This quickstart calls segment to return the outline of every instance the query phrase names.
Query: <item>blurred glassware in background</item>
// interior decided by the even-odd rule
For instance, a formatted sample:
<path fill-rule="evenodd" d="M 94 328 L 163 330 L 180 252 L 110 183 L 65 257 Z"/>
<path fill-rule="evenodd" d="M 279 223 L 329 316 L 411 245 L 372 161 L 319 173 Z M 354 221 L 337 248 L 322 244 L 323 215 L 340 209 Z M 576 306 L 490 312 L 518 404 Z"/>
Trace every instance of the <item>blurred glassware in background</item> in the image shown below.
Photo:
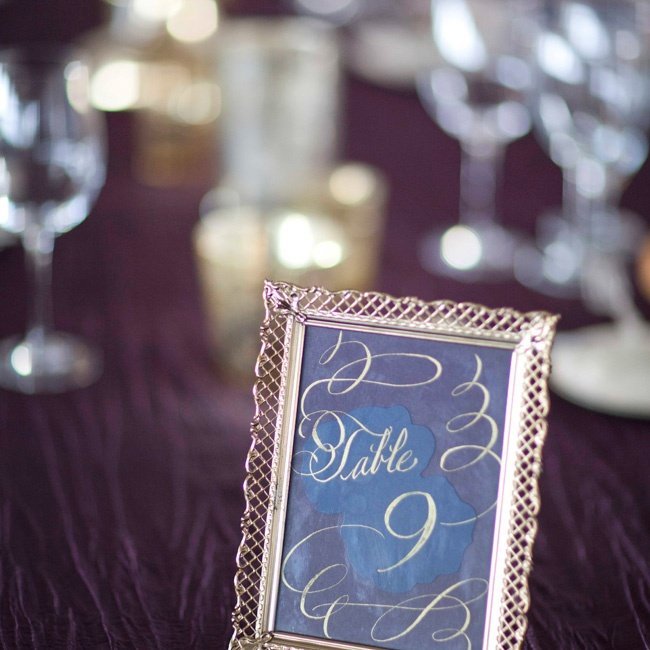
<path fill-rule="evenodd" d="M 293 6 L 299 12 L 326 20 L 336 25 L 346 26 L 343 50 L 347 67 L 371 82 L 390 87 L 413 87 L 416 75 L 429 61 L 432 48 L 429 25 L 429 0 L 293 0 Z"/>
<path fill-rule="evenodd" d="M 220 33 L 218 53 L 218 67 L 222 93 L 222 112 L 219 127 L 221 184 L 238 193 L 240 203 L 250 203 L 267 207 L 285 205 L 293 199 L 297 190 L 326 176 L 338 153 L 340 106 L 339 52 L 336 31 L 324 22 L 303 18 L 247 18 L 231 20 Z"/>
<path fill-rule="evenodd" d="M 645 0 L 556 0 L 546 6 L 542 29 L 533 44 L 540 76 L 536 95 L 537 117 L 553 160 L 562 166 L 566 178 L 562 228 L 551 230 L 552 237 L 540 247 L 546 271 L 535 276 L 530 273 L 526 280 L 537 278 L 537 289 L 577 285 L 587 307 L 595 313 L 609 316 L 614 322 L 559 334 L 554 347 L 552 384 L 558 392 L 593 409 L 628 415 L 650 417 L 650 328 L 636 308 L 628 271 L 633 251 L 643 239 L 636 221 L 616 207 L 625 182 L 636 172 L 646 158 L 648 147 L 645 131 L 650 117 L 650 4 Z M 563 258 L 563 264 L 550 273 L 558 250 Z M 529 263 L 537 258 L 525 250 L 524 258 Z"/>
<path fill-rule="evenodd" d="M 87 385 L 96 379 L 101 371 L 101 354 L 76 337 L 53 330 L 51 295 L 51 267 L 55 237 L 70 230 L 86 218 L 105 178 L 103 121 L 90 105 L 88 69 L 81 58 L 64 51 L 34 48 L 3 50 L 0 54 L 0 227 L 21 237 L 26 256 L 27 268 L 32 284 L 31 307 L 26 335 L 5 340 L 0 345 L 0 386 L 28 393 L 57 392 Z"/>
<path fill-rule="evenodd" d="M 220 178 L 216 187 L 206 195 L 201 205 L 202 218 L 195 232 L 195 248 L 217 360 L 228 376 L 250 379 L 259 346 L 259 325 L 263 316 L 262 292 L 264 279 L 291 281 L 303 285 L 320 285 L 332 290 L 348 288 L 369 289 L 374 285 L 383 230 L 386 189 L 383 177 L 367 165 L 337 162 L 341 105 L 339 41 L 334 27 L 311 17 L 231 19 L 220 32 L 217 60 L 222 96 L 222 111 L 219 121 Z"/>
<path fill-rule="evenodd" d="M 252 375 L 255 359 L 259 351 L 259 326 L 263 318 L 262 287 L 265 279 L 289 281 L 304 286 L 324 286 L 331 290 L 368 289 L 373 286 L 379 258 L 386 192 L 385 179 L 373 169 L 364 165 L 347 163 L 334 167 L 328 176 L 315 186 L 308 187 L 302 196 L 296 195 L 290 207 L 263 208 L 255 205 L 237 205 L 236 196 L 223 190 L 209 194 L 204 203 L 205 212 L 193 235 L 199 272 L 217 360 L 227 376 L 248 381 Z"/>
<path fill-rule="evenodd" d="M 216 152 L 216 124 L 220 109 L 220 94 L 215 68 L 216 36 L 219 24 L 219 12 L 216 0 L 107 0 L 111 4 L 109 20 L 104 27 L 90 36 L 84 44 L 92 54 L 93 64 L 91 96 L 94 107 L 104 111 L 135 111 L 135 137 L 134 172 L 138 179 L 152 185 L 169 185 L 206 181 L 213 175 Z"/>
<path fill-rule="evenodd" d="M 539 291 L 556 296 L 578 297 L 589 274 L 585 274 L 590 250 L 609 255 L 632 255 L 643 229 L 640 218 L 616 207 L 626 183 L 645 161 L 648 150 L 646 130 L 650 117 L 648 25 L 648 3 L 625 0 L 614 4 L 610 0 L 572 1 L 540 2 L 535 36 L 531 40 L 531 56 L 536 82 L 531 88 L 530 101 L 536 133 L 552 159 L 563 171 L 563 207 L 538 217 L 536 244 L 522 248 L 516 259 L 516 275 L 521 282 Z"/>
<path fill-rule="evenodd" d="M 524 22 L 532 4 L 527 0 L 431 0 L 431 37 L 436 49 L 429 67 L 418 77 L 418 90 L 422 103 L 441 128 L 449 135 L 459 140 L 461 146 L 460 211 L 458 224 L 446 229 L 435 229 L 422 240 L 420 255 L 423 266 L 431 272 L 447 274 L 466 281 L 504 280 L 512 277 L 514 255 L 519 237 L 499 223 L 496 207 L 496 198 L 505 146 L 528 132 L 531 120 L 525 102 L 525 94 L 532 79 L 522 45 Z"/>

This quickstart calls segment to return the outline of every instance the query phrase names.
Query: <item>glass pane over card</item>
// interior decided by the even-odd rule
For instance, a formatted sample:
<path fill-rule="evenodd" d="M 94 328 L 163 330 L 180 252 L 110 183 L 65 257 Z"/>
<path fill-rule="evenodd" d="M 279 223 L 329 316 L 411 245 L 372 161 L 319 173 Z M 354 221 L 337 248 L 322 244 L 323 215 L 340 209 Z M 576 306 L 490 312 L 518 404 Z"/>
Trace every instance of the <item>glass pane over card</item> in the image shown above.
<path fill-rule="evenodd" d="M 445 648 L 483 648 L 488 606 L 497 510 L 503 480 L 502 459 L 508 414 L 514 346 L 394 331 L 391 336 L 361 327 L 336 327 L 309 322 L 304 331 L 299 387 L 296 401 L 285 524 L 273 629 L 279 633 L 396 650 L 415 650 L 440 641 Z"/>

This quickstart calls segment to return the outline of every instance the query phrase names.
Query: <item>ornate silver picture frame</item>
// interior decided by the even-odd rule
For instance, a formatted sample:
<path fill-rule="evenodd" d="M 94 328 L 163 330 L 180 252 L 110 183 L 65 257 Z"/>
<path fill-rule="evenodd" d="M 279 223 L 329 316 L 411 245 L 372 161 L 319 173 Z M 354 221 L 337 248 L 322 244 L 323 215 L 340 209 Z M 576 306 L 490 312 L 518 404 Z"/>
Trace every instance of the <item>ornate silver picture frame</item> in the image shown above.
<path fill-rule="evenodd" d="M 237 600 L 231 649 L 352 650 L 383 648 L 394 650 L 477 648 L 518 648 L 525 633 L 529 595 L 527 585 L 539 503 L 537 486 L 549 404 L 547 389 L 551 343 L 558 317 L 544 312 L 527 313 L 445 301 L 428 302 L 379 294 L 305 289 L 283 283 L 267 283 L 264 292 L 266 309 L 254 391 L 256 407 L 244 489 L 246 500 L 235 582 Z"/>

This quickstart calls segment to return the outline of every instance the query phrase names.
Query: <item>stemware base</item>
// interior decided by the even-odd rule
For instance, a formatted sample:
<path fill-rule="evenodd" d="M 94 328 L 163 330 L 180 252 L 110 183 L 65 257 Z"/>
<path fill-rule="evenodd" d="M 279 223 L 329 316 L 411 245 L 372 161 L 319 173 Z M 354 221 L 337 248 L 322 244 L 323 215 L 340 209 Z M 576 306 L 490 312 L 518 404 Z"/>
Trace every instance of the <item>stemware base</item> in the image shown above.
<path fill-rule="evenodd" d="M 485 224 L 467 225 L 459 224 L 440 231 L 431 231 L 422 240 L 419 253 L 422 266 L 431 273 L 449 276 L 459 280 L 468 282 L 483 281 L 506 281 L 512 279 L 514 254 L 520 245 L 521 237 L 514 233 L 496 224 Z"/>
<path fill-rule="evenodd" d="M 642 418 L 650 418 L 650 326 L 641 326 L 638 330 L 627 331 L 617 324 L 606 324 L 582 328 L 576 331 L 557 334 L 552 354 L 553 371 L 551 377 L 551 386 L 555 392 L 571 401 L 596 411 L 617 415 Z"/>
<path fill-rule="evenodd" d="M 68 334 L 55 332 L 47 334 L 36 343 L 16 337 L 0 342 L 0 386 L 12 390 L 29 394 L 57 393 L 87 386 L 94 382 L 101 374 L 102 366 L 101 356 L 96 350 L 77 338 Z"/>
<path fill-rule="evenodd" d="M 540 293 L 554 297 L 571 299 L 581 297 L 581 269 L 583 257 L 583 242 L 573 226 L 558 210 L 541 215 L 538 220 L 536 241 L 526 242 L 516 251 L 514 259 L 514 276 L 520 283 Z"/>
<path fill-rule="evenodd" d="M 582 281 L 583 265 L 586 252 L 585 237 L 572 222 L 563 215 L 560 210 L 546 212 L 538 218 L 536 241 L 523 243 L 514 255 L 514 276 L 520 283 L 540 293 L 558 298 L 577 299 L 582 297 Z M 644 227 L 640 217 L 632 212 L 620 208 L 611 210 L 597 218 L 591 225 L 591 237 L 598 250 L 624 256 L 633 255 Z"/>
<path fill-rule="evenodd" d="M 7 231 L 0 228 L 0 250 L 16 245 L 18 242 L 18 238 L 13 234 Z"/>

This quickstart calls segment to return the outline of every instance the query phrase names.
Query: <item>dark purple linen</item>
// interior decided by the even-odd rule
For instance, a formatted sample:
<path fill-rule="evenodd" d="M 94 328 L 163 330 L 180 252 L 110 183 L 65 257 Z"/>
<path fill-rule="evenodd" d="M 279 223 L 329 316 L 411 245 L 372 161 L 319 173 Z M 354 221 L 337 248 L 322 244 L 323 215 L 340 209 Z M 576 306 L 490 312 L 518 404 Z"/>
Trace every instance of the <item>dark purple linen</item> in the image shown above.
<path fill-rule="evenodd" d="M 111 161 L 108 181 L 89 219 L 56 243 L 54 296 L 57 325 L 93 339 L 105 352 L 105 371 L 97 385 L 61 396 L 28 397 L 0 391 L 0 645 L 5 648 L 226 648 L 230 634 L 230 615 L 235 599 L 232 585 L 243 500 L 241 488 L 252 407 L 249 386 L 229 386 L 211 360 L 189 236 L 207 183 L 179 189 L 153 189 L 137 184 L 129 175 L 133 125 L 129 115 L 111 115 L 110 124 Z M 592 413 L 553 396 L 541 483 L 542 502 L 532 575 L 527 650 L 631 650 L 650 647 L 650 424 Z M 346 82 L 345 158 L 369 161 L 387 173 L 392 189 L 379 289 L 397 294 L 507 305 L 523 310 L 545 308 L 562 314 L 562 329 L 594 321 L 578 302 L 547 299 L 516 285 L 464 284 L 428 275 L 419 267 L 413 248 L 430 223 L 452 223 L 456 213 L 459 148 L 429 120 L 413 93 L 389 91 L 350 77 Z M 503 206 L 506 221 L 530 232 L 541 208 L 560 202 L 560 176 L 531 136 L 508 148 Z M 22 0 L 0 7 L 0 34 L 3 44 L 36 34 L 69 38 L 97 21 L 99 2 Z M 25 319 L 25 282 L 20 251 L 0 251 L 0 337 L 20 331 Z M 647 167 L 632 181 L 623 202 L 647 216 L 650 209 L 649 171 Z"/>

